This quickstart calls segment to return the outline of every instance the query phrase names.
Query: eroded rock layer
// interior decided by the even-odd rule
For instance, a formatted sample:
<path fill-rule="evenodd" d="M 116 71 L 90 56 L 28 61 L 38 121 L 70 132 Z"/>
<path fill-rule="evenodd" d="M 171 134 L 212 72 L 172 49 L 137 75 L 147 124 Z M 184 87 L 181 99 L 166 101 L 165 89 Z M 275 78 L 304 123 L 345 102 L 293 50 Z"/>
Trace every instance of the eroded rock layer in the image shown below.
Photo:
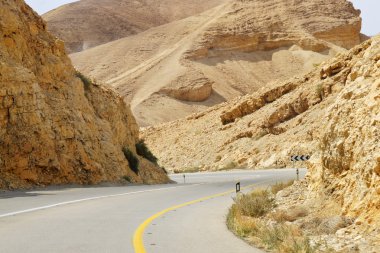
<path fill-rule="evenodd" d="M 83 184 L 92 184 L 107 181 L 117 182 L 123 178 L 133 182 L 164 182 L 168 179 L 162 170 L 152 165 L 142 166 L 138 174 L 132 171 L 122 151 L 126 147 L 136 154 L 135 145 L 138 140 L 138 128 L 132 114 L 121 98 L 112 91 L 94 84 L 84 78 L 80 79 L 65 52 L 63 42 L 50 35 L 46 30 L 46 23 L 39 17 L 21 0 L 5 0 L 0 2 L 0 172 L 0 188 L 10 189 L 40 185 L 76 183 Z"/>
<path fill-rule="evenodd" d="M 82 0 L 62 6 L 43 15 L 43 17 L 48 23 L 50 31 L 64 41 L 69 52 L 78 52 L 108 42 L 139 33 L 153 27 L 161 25 L 193 15 L 200 13 L 226 1 L 227 0 L 211 0 L 207 1 L 197 0 L 137 0 L 133 1 L 129 0 Z"/>
<path fill-rule="evenodd" d="M 101 45 L 71 56 L 75 65 L 83 72 L 112 86 L 129 102 L 139 125 L 146 126 L 179 119 L 242 95 L 249 94 L 263 87 L 270 87 L 271 83 L 288 79 L 296 74 L 307 73 L 315 66 L 335 55 L 359 43 L 361 39 L 360 33 L 361 25 L 360 11 L 354 9 L 351 3 L 345 0 L 332 1 L 320 0 L 297 1 L 293 0 L 248 1 L 232 0 L 220 5 L 201 14 L 154 28 L 134 36 Z"/>
<path fill-rule="evenodd" d="M 376 92 L 369 92 L 371 87 L 359 89 L 359 85 L 375 82 L 379 64 L 374 56 L 371 63 L 368 55 L 376 55 L 379 38 L 377 37 L 363 44 L 322 64 L 307 75 L 296 77 L 285 82 L 278 82 L 251 95 L 247 95 L 211 108 L 201 113 L 193 114 L 185 119 L 157 126 L 146 128 L 143 135 L 149 144 L 159 156 L 163 164 L 172 169 L 198 168 L 208 170 L 215 170 L 222 169 L 231 165 L 246 167 L 283 167 L 291 164 L 289 156 L 293 154 L 313 154 L 318 151 L 319 144 L 329 120 L 323 116 L 328 113 L 331 119 L 336 121 L 343 120 L 338 124 L 346 124 L 340 138 L 349 136 L 350 119 L 365 120 L 368 116 L 369 125 L 376 124 L 377 113 L 369 114 L 367 107 L 375 107 L 376 99 L 362 99 L 367 103 L 373 102 L 370 106 L 366 105 L 353 107 L 358 109 L 352 113 L 364 114 L 362 118 L 357 119 L 348 110 L 341 112 L 336 103 L 349 106 L 348 102 L 339 98 L 346 97 L 349 102 L 355 92 L 344 95 L 344 89 L 354 89 L 367 92 L 358 96 L 376 96 Z M 344 169 L 351 164 L 351 160 L 333 160 L 327 163 Z M 336 154 L 344 153 L 344 144 L 338 142 Z M 336 130 L 332 125 L 326 133 L 330 133 Z M 375 158 L 372 170 L 376 171 Z M 333 137 L 326 134 L 325 139 Z M 345 114 L 344 120 L 339 116 Z M 373 145 L 377 145 L 374 138 Z"/>
<path fill-rule="evenodd" d="M 278 83 L 257 92 L 211 108 L 203 113 L 194 114 L 185 119 L 145 129 L 142 136 L 158 155 L 164 165 L 172 170 L 182 171 L 207 170 L 220 170 L 236 168 L 301 167 L 306 164 L 291 164 L 290 155 L 311 155 L 310 168 L 307 178 L 308 192 L 302 193 L 308 201 L 320 200 L 323 195 L 339 206 L 337 213 L 355 221 L 352 227 L 339 233 L 357 234 L 369 241 L 378 243 L 380 212 L 380 47 L 380 35 L 330 60 L 323 63 L 309 74 Z"/>
<path fill-rule="evenodd" d="M 320 139 L 319 151 L 312 163 L 309 181 L 311 190 L 317 192 L 321 187 L 341 205 L 343 214 L 351 217 L 358 218 L 357 223 L 366 222 L 372 226 L 379 227 L 380 223 L 380 36 L 353 50 L 331 66 L 347 70 L 347 78 L 335 101 L 330 105 L 321 121 L 324 122 L 323 129 Z M 326 76 L 322 71 L 322 77 Z"/>

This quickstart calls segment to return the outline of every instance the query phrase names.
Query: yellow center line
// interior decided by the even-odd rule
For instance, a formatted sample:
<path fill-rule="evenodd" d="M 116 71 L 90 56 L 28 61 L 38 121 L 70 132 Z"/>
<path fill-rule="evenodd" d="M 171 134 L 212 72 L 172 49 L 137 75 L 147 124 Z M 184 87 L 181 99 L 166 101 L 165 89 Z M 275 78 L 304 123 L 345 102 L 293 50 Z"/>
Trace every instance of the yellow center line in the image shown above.
<path fill-rule="evenodd" d="M 136 253 L 147 253 L 147 252 L 144 246 L 143 239 L 144 232 L 148 225 L 161 216 L 171 211 L 187 206 L 207 200 L 214 198 L 223 196 L 227 195 L 236 191 L 235 188 L 234 190 L 230 190 L 225 192 L 205 197 L 191 201 L 185 203 L 170 207 L 159 212 L 153 215 L 144 221 L 137 229 L 134 234 L 133 239 L 133 245 L 135 252 Z M 252 187 L 256 185 L 264 184 L 268 182 L 273 181 L 273 179 L 270 180 L 250 185 L 241 188 L 241 190 L 244 190 L 248 188 Z"/>

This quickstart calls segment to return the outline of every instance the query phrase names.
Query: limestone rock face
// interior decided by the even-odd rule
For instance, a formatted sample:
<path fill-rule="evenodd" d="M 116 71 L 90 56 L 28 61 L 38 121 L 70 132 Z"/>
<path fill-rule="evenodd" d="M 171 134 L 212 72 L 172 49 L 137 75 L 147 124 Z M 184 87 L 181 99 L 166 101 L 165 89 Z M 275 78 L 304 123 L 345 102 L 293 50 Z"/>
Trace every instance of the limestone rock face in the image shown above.
<path fill-rule="evenodd" d="M 144 130 L 143 135 L 151 147 L 158 155 L 163 165 L 170 169 L 192 168 L 196 167 L 207 170 L 215 170 L 222 169 L 231 162 L 236 166 L 249 167 L 282 167 L 290 165 L 290 155 L 299 154 L 318 154 L 321 139 L 331 138 L 330 134 L 323 137 L 329 121 L 323 118 L 325 114 L 329 114 L 331 119 L 344 124 L 342 136 L 349 137 L 348 127 L 351 123 L 348 117 L 354 120 L 377 119 L 376 113 L 362 117 L 348 116 L 350 111 L 341 112 L 341 106 L 336 106 L 339 113 L 335 113 L 333 105 L 338 102 L 344 105 L 349 103 L 339 98 L 351 99 L 353 92 L 343 92 L 350 87 L 357 89 L 356 83 L 368 82 L 371 75 L 376 77 L 378 62 L 366 60 L 367 54 L 374 55 L 378 54 L 376 45 L 379 40 L 379 36 L 356 47 L 347 53 L 343 53 L 328 61 L 321 64 L 313 71 L 303 76 L 295 77 L 285 82 L 277 82 L 250 95 L 243 96 L 211 108 L 201 113 L 193 114 L 185 119 L 158 126 L 150 127 Z M 346 168 L 352 165 L 351 159 L 335 159 L 326 160 L 328 166 Z M 338 142 L 336 154 L 345 154 L 345 144 Z M 360 110 L 355 106 L 357 114 L 368 114 L 364 103 Z M 365 99 L 365 94 L 361 94 L 366 104 L 376 100 Z M 336 131 L 335 124 L 331 123 L 331 128 L 328 132 Z M 378 93 L 371 92 L 367 89 L 363 88 L 369 92 L 368 97 Z M 374 158 L 373 170 L 377 172 L 376 167 Z M 343 121 L 341 115 L 345 115 Z"/>
<path fill-rule="evenodd" d="M 351 69 L 346 82 L 336 99 L 329 107 L 325 116 L 322 120 L 325 124 L 320 143 L 320 159 L 315 159 L 312 165 L 312 170 L 310 174 L 310 188 L 315 191 L 322 187 L 329 194 L 341 205 L 344 214 L 372 225 L 380 226 L 380 114 L 380 38 L 378 37 L 360 47 L 355 48 L 350 54 L 346 55 L 346 59 L 358 57 L 359 60 L 335 62 L 332 66 L 342 68 L 346 66 Z"/>
<path fill-rule="evenodd" d="M 11 189 L 26 187 L 68 183 L 91 184 L 106 181 L 119 182 L 124 176 L 135 182 L 149 182 L 155 176 L 156 182 L 164 182 L 168 179 L 161 169 L 147 166 L 141 168 L 142 173 L 138 174 L 132 172 L 122 152 L 124 146 L 135 152 L 135 144 L 138 140 L 138 127 L 130 110 L 125 104 L 123 99 L 110 90 L 91 83 L 84 82 L 76 76 L 76 72 L 65 52 L 63 42 L 50 35 L 46 30 L 46 23 L 39 17 L 21 0 L 6 0 L 0 2 L 0 154 L 0 188 Z"/>
<path fill-rule="evenodd" d="M 211 97 L 212 91 L 212 83 L 210 80 L 198 73 L 188 73 L 185 75 L 179 77 L 175 80 L 169 85 L 161 90 L 161 92 L 173 98 L 183 101 L 197 102 L 201 102 L 206 100 Z"/>
<path fill-rule="evenodd" d="M 274 84 L 257 92 L 211 108 L 201 113 L 193 114 L 185 119 L 158 126 L 146 128 L 142 134 L 148 144 L 166 167 L 172 170 L 183 171 L 196 168 L 200 170 L 221 170 L 234 168 L 301 167 L 308 165 L 309 171 L 306 181 L 308 185 L 302 195 L 311 202 L 325 196 L 333 203 L 338 205 L 337 215 L 342 215 L 355 222 L 345 230 L 338 230 L 337 234 L 355 235 L 359 234 L 369 242 L 379 245 L 380 207 L 380 50 L 380 36 L 377 36 L 323 63 L 313 71 L 305 75 Z M 290 162 L 290 155 L 311 155 L 310 163 L 306 164 L 299 163 L 295 165 Z"/>
<path fill-rule="evenodd" d="M 345 0 L 332 1 L 322 0 L 270 0 L 266 1 L 258 0 L 246 1 L 234 0 L 225 2 L 203 13 L 161 26 L 150 29 L 142 33 L 105 44 L 71 55 L 75 66 L 86 74 L 104 82 L 113 87 L 131 104 L 131 108 L 140 126 L 149 126 L 186 117 L 193 113 L 201 112 L 210 107 L 256 91 L 263 87 L 269 87 L 275 82 L 287 80 L 295 75 L 309 72 L 314 66 L 351 47 L 360 43 L 361 39 L 360 32 L 361 24 L 360 11 L 354 9 L 351 3 Z"/>
<path fill-rule="evenodd" d="M 194 46 L 195 50 L 187 52 L 189 57 L 193 56 L 197 58 L 220 53 L 220 52 L 233 50 L 250 51 L 269 50 L 293 45 L 297 45 L 304 49 L 319 52 L 324 51 L 330 47 L 325 42 L 329 42 L 348 49 L 360 43 L 360 38 L 361 20 L 359 16 L 360 11 L 354 9 L 351 3 L 345 0 L 333 1 L 320 0 L 312 1 L 285 0 L 257 1 L 248 1 L 240 0 L 234 2 L 229 13 L 219 18 L 218 22 L 213 22 Z"/>

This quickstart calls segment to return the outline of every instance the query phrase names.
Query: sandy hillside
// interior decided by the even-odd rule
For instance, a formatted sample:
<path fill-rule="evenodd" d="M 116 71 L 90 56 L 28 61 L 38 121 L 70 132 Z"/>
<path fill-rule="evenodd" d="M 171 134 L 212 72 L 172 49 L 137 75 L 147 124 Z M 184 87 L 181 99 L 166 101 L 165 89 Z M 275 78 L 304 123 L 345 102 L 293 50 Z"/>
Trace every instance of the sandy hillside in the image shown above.
<path fill-rule="evenodd" d="M 224 0 L 211 0 L 207 1 L 195 0 L 83 0 L 68 4 L 51 11 L 42 16 L 47 21 L 49 30 L 54 34 L 64 41 L 69 52 L 77 52 L 108 42 L 135 34 L 156 26 L 162 25 L 177 20 L 200 13 L 226 1 Z"/>
<path fill-rule="evenodd" d="M 262 87 L 270 85 L 272 81 L 283 80 L 308 71 L 337 52 L 343 51 L 359 43 L 361 22 L 360 13 L 353 8 L 352 4 L 344 0 L 333 2 L 322 0 L 315 1 L 308 0 L 296 4 L 290 0 L 250 1 L 241 1 L 235 0 L 221 5 L 199 15 L 151 29 L 143 33 L 93 48 L 71 56 L 75 66 L 85 73 L 114 87 L 125 97 L 127 102 L 131 102 L 132 109 L 141 127 L 178 119 L 241 95 L 253 92 Z"/>
<path fill-rule="evenodd" d="M 204 112 L 191 115 L 185 119 L 180 120 L 157 126 L 146 128 L 143 137 L 158 156 L 162 164 L 169 169 L 175 170 L 198 168 L 208 170 L 226 169 L 240 166 L 253 168 L 276 167 L 283 167 L 290 164 L 290 155 L 297 154 L 314 154 L 320 145 L 320 136 L 327 125 L 323 115 L 329 112 L 338 98 L 343 96 L 341 91 L 349 84 L 355 87 L 361 79 L 367 78 L 367 74 L 354 72 L 352 67 L 361 68 L 363 58 L 367 57 L 364 51 L 369 44 L 364 44 L 345 54 L 341 54 L 321 65 L 313 71 L 305 75 L 293 78 L 284 82 L 278 82 L 257 92 L 211 108 Z M 372 67 L 369 60 L 362 69 Z M 377 47 L 371 48 L 376 54 Z M 378 43 L 378 37 L 373 43 Z M 339 101 L 343 104 L 344 100 Z"/>

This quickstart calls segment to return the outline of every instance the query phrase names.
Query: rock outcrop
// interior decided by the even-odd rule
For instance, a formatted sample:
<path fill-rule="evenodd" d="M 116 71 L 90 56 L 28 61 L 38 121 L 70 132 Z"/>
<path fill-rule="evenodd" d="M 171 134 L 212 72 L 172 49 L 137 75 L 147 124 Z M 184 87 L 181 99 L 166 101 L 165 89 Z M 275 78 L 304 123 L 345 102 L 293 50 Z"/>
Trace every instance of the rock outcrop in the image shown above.
<path fill-rule="evenodd" d="M 286 80 L 297 74 L 307 73 L 315 66 L 328 59 L 338 52 L 342 52 L 361 42 L 360 32 L 361 24 L 360 11 L 354 9 L 351 3 L 345 0 L 332 1 L 318 0 L 297 1 L 291 0 L 249 1 L 233 0 L 222 4 L 199 15 L 194 16 L 146 31 L 137 35 L 102 45 L 71 56 L 75 65 L 83 72 L 116 88 L 131 106 L 133 112 L 140 126 L 147 126 L 179 119 L 240 96 L 252 93 L 263 87 L 270 87 L 273 82 Z M 212 93 L 209 85 L 198 86 L 200 81 L 204 82 L 212 84 Z"/>
<path fill-rule="evenodd" d="M 132 171 L 122 151 L 126 147 L 136 154 L 135 145 L 138 141 L 138 127 L 130 110 L 125 104 L 123 99 L 110 90 L 95 84 L 76 72 L 65 52 L 64 43 L 46 32 L 46 23 L 21 0 L 6 0 L 0 2 L 0 149 L 0 188 L 13 189 L 25 187 L 72 183 L 85 184 L 94 184 L 106 181 L 117 182 L 127 178 L 130 182 L 142 183 L 164 182 L 168 180 L 164 172 L 159 168 L 151 165 L 141 166 L 138 174 Z M 142 165 L 146 162 L 143 158 L 139 158 Z"/>
<path fill-rule="evenodd" d="M 43 18 L 47 21 L 49 30 L 65 42 L 68 52 L 78 52 L 102 44 L 139 33 L 151 28 L 185 18 L 202 12 L 226 1 L 227 0 L 211 0 L 207 1 L 195 0 L 137 0 L 133 1 L 129 0 L 82 0 L 62 6 L 43 15 Z"/>
<path fill-rule="evenodd" d="M 179 77 L 166 87 L 162 88 L 160 92 L 165 94 L 170 97 L 183 101 L 197 102 L 201 102 L 206 100 L 211 97 L 212 91 L 212 82 L 207 78 L 198 73 L 188 73 L 185 75 Z"/>
<path fill-rule="evenodd" d="M 247 52 L 258 51 L 266 51 L 288 46 L 297 45 L 305 50 L 321 52 L 329 48 L 327 41 L 344 48 L 348 49 L 360 43 L 360 37 L 361 21 L 359 16 L 360 11 L 353 8 L 351 3 L 345 0 L 334 1 L 334 2 L 322 0 L 312 1 L 282 0 L 260 1 L 244 1 L 240 0 L 235 2 L 230 12 L 211 25 L 203 35 L 198 40 L 193 49 L 188 52 L 188 57 L 204 57 L 208 55 L 213 55 L 233 50 L 239 50 Z"/>
<path fill-rule="evenodd" d="M 143 132 L 143 137 L 159 157 L 163 165 L 172 170 L 178 170 L 197 167 L 201 170 L 214 170 L 223 169 L 229 165 L 257 168 L 270 167 L 284 167 L 290 165 L 290 155 L 299 154 L 318 154 L 321 137 L 325 135 L 325 150 L 327 143 L 332 143 L 328 138 L 348 138 L 351 131 L 347 131 L 350 125 L 355 126 L 354 120 L 361 120 L 358 126 L 376 124 L 376 112 L 369 114 L 368 110 L 375 108 L 375 99 L 369 100 L 370 95 L 376 97 L 377 93 L 368 87 L 359 89 L 358 85 L 375 82 L 370 78 L 376 78 L 378 65 L 376 56 L 378 51 L 376 46 L 380 38 L 376 37 L 354 48 L 347 53 L 341 53 L 334 58 L 321 64 L 313 71 L 303 76 L 296 77 L 284 82 L 277 82 L 250 95 L 247 95 L 211 108 L 201 113 L 194 114 L 184 119 L 161 125 L 146 128 Z M 341 160 L 326 160 L 328 166 L 346 168 L 352 165 L 353 160 Z M 355 92 L 367 91 L 358 96 L 363 98 L 363 106 L 356 101 L 354 106 L 343 99 L 350 101 L 354 96 Z M 344 154 L 346 146 L 343 142 L 337 141 L 335 154 Z M 336 103 L 353 107 L 352 112 L 364 117 L 353 117 L 349 110 L 341 111 L 343 107 Z M 336 129 L 337 122 L 343 125 L 339 134 L 330 136 Z M 322 119 L 326 113 L 335 123 L 328 124 L 330 118 Z M 351 143 L 354 148 L 360 146 L 358 141 Z M 376 167 L 376 157 L 372 165 L 374 172 Z M 324 155 L 333 155 L 330 151 Z M 341 121 L 341 114 L 346 120 Z M 357 90 L 348 92 L 344 92 L 351 89 Z M 330 127 L 326 131 L 326 123 Z M 374 142 L 377 136 L 373 134 Z"/>
<path fill-rule="evenodd" d="M 337 94 L 332 102 L 320 115 L 320 122 L 319 126 L 322 130 L 317 138 L 319 145 L 315 147 L 315 152 L 308 166 L 309 172 L 305 180 L 294 185 L 278 196 L 283 200 L 279 203 L 280 209 L 286 212 L 295 206 L 308 208 L 310 215 L 294 222 L 302 227 L 303 231 L 313 230 L 313 226 L 319 225 L 309 237 L 317 243 L 322 243 L 339 252 L 377 252 L 380 246 L 380 172 L 379 168 L 380 134 L 379 120 L 380 112 L 380 37 L 377 37 L 353 49 L 350 53 L 341 55 L 321 68 L 320 79 L 334 81 L 342 72 L 345 80 L 344 86 L 338 86 Z"/>
<path fill-rule="evenodd" d="M 296 77 L 286 82 L 276 84 L 255 93 L 212 108 L 202 113 L 195 114 L 185 119 L 158 126 L 146 128 L 143 132 L 143 138 L 168 168 L 175 171 L 197 170 L 222 170 L 240 167 L 247 168 L 306 166 L 305 164 L 291 164 L 290 155 L 311 155 L 308 175 L 305 182 L 298 183 L 283 196 L 286 200 L 286 209 L 296 205 L 310 205 L 313 212 L 310 216 L 320 218 L 308 221 L 316 223 L 324 214 L 328 219 L 319 223 L 320 227 L 333 225 L 334 229 L 326 231 L 324 239 L 330 246 L 345 251 L 353 245 L 361 252 L 371 252 L 380 245 L 379 235 L 380 219 L 380 49 L 380 36 L 377 36 L 323 63 L 307 75 Z M 342 220 L 351 221 L 340 226 Z M 322 238 L 315 236 L 313 240 L 318 241 Z"/>
<path fill-rule="evenodd" d="M 342 56 L 339 61 L 333 63 L 334 68 L 349 69 L 346 82 L 336 99 L 327 109 L 325 116 L 321 120 L 324 126 L 320 139 L 319 153 L 312 162 L 309 182 L 311 190 L 317 192 L 322 189 L 342 206 L 342 214 L 356 218 L 358 223 L 363 222 L 379 227 L 380 223 L 380 75 L 380 36 L 352 50 L 349 54 Z"/>

